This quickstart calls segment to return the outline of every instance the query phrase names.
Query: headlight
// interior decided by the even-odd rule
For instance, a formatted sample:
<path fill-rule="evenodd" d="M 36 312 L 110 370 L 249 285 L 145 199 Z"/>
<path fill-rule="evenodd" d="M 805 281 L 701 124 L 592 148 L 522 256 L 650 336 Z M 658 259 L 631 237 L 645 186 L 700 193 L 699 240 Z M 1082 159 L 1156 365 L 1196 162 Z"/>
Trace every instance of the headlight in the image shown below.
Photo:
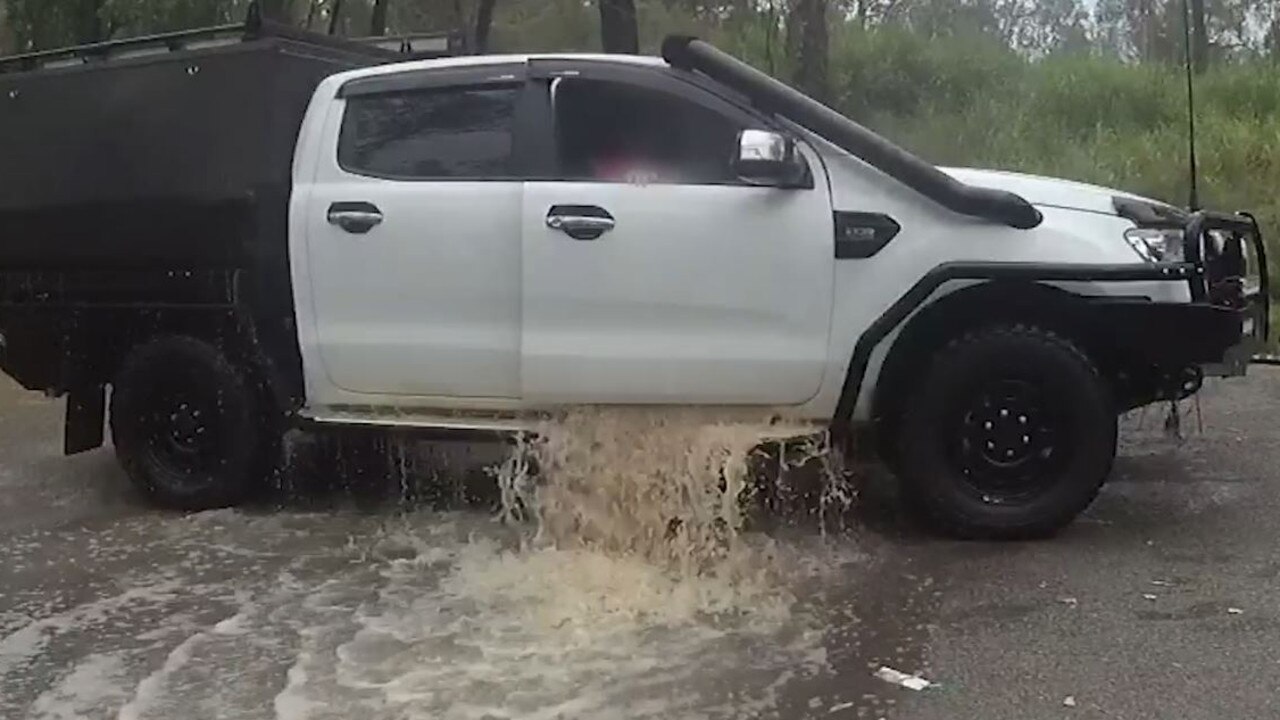
<path fill-rule="evenodd" d="M 1179 229 L 1132 228 L 1125 232 L 1125 238 L 1136 253 L 1149 262 L 1184 262 L 1183 231 Z"/>

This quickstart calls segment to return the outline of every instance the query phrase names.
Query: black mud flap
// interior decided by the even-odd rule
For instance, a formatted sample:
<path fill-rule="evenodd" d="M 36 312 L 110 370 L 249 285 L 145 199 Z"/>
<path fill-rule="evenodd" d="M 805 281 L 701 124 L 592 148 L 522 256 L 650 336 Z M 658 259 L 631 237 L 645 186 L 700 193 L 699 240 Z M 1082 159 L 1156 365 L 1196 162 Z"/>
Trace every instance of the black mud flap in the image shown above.
<path fill-rule="evenodd" d="M 97 385 L 72 390 L 67 397 L 64 437 L 64 454 L 69 455 L 77 454 L 101 447 L 104 442 L 105 408 L 106 395 L 104 386 Z"/>

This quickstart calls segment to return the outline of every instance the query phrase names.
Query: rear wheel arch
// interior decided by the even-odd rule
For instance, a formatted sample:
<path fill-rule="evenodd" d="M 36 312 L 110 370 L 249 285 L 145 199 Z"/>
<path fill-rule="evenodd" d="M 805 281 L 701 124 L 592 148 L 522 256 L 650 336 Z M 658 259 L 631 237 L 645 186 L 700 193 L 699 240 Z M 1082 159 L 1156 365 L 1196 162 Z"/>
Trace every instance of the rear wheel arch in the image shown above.
<path fill-rule="evenodd" d="M 277 381 L 269 364 L 257 348 L 252 328 L 244 325 L 232 309 L 187 309 L 183 308 L 121 312 L 109 310 L 94 312 L 78 319 L 79 330 L 70 337 L 65 359 L 67 368 L 61 374 L 64 391 L 70 396 L 65 424 L 66 450 L 69 454 L 94 448 L 102 445 L 106 388 L 115 384 L 121 371 L 135 354 L 154 343 L 169 338 L 185 338 L 205 343 L 223 353 L 251 385 L 267 399 L 268 407 L 283 408 Z"/>
<path fill-rule="evenodd" d="M 124 344 L 115 350 L 115 364 L 109 377 L 113 377 L 125 360 L 138 349 L 161 338 L 176 337 L 195 339 L 217 348 L 236 364 L 254 364 L 252 349 L 254 340 L 251 331 L 240 323 L 235 311 L 218 309 L 211 311 L 155 312 L 144 318 L 139 318 L 132 323 Z"/>

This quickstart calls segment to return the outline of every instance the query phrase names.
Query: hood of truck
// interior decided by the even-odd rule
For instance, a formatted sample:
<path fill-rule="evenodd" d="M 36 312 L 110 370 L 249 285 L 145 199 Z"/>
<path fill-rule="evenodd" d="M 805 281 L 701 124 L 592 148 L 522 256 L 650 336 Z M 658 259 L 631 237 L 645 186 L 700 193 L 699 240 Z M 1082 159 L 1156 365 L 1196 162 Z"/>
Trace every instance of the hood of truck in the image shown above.
<path fill-rule="evenodd" d="M 1090 184 L 1042 176 L 994 170 L 969 168 L 943 168 L 939 169 L 966 184 L 1008 191 L 1018 195 L 1035 205 L 1045 206 L 1115 215 L 1114 198 L 1120 197 L 1166 207 L 1167 203 L 1118 190 Z"/>

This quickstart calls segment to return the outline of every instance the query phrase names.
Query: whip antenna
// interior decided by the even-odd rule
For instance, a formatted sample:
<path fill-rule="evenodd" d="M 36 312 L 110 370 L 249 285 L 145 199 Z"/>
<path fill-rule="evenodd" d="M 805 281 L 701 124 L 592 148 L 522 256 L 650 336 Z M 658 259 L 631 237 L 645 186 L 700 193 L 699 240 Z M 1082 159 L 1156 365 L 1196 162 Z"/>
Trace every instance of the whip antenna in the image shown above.
<path fill-rule="evenodd" d="M 1194 212 L 1200 209 L 1198 187 L 1198 171 L 1197 164 L 1195 118 L 1193 70 L 1192 41 L 1189 0 L 1182 0 L 1182 15 L 1184 30 L 1185 68 L 1187 92 L 1189 163 L 1189 209 Z"/>

